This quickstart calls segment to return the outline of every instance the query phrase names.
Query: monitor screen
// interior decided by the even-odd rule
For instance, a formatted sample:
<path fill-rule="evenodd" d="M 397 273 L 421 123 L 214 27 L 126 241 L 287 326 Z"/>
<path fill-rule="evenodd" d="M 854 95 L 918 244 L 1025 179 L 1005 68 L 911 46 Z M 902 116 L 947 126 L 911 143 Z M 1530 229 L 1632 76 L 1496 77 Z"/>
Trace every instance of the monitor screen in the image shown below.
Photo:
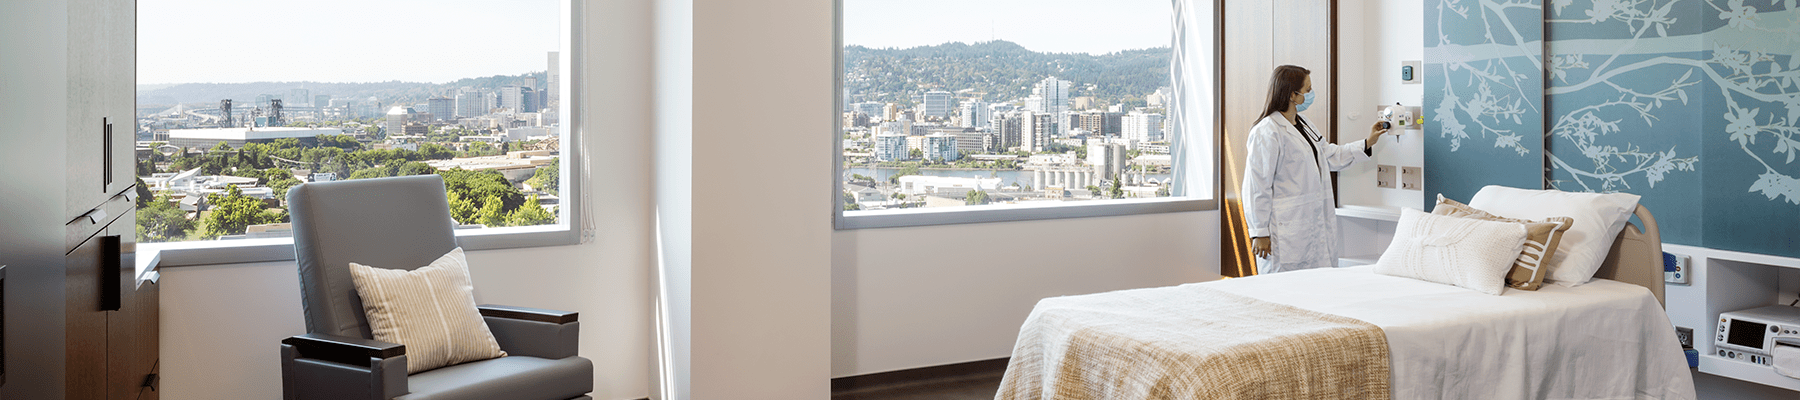
<path fill-rule="evenodd" d="M 1761 323 L 1752 322 L 1739 319 L 1732 319 L 1729 327 L 1729 331 L 1727 339 L 1728 344 L 1758 349 L 1762 348 L 1766 325 Z"/>

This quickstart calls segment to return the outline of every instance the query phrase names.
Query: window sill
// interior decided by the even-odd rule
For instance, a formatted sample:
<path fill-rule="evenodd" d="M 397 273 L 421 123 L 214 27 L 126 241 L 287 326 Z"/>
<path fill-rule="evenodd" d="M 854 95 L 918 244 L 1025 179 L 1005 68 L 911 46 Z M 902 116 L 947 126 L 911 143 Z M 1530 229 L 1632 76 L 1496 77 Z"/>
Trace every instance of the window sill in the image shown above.
<path fill-rule="evenodd" d="M 837 222 L 837 229 L 842 230 L 1021 221 L 1112 216 L 1176 212 L 1217 210 L 1216 200 L 1206 199 L 1175 198 L 1157 198 L 1153 199 L 1132 199 L 1078 202 L 1042 202 L 973 207 L 922 208 L 891 210 L 840 212 Z"/>
<path fill-rule="evenodd" d="M 139 253 L 156 253 L 160 259 L 157 268 L 295 260 L 293 238 L 263 238 L 254 239 L 151 243 L 139 243 L 136 248 Z M 569 245 L 578 244 L 578 235 L 565 224 L 552 225 L 461 230 L 455 231 L 459 246 L 467 251 Z"/>

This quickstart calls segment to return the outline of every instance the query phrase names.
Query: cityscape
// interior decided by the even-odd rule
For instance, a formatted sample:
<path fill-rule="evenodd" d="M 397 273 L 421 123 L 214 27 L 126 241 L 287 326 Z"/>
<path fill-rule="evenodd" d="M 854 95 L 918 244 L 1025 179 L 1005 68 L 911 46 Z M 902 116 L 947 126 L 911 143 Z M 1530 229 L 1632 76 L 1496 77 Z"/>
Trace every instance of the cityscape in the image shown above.
<path fill-rule="evenodd" d="M 1104 55 L 1039 53 L 999 40 L 972 44 L 952 43 L 906 49 L 872 49 L 846 45 L 842 124 L 841 206 L 847 212 L 913 208 L 974 206 L 1052 201 L 1089 201 L 1170 196 L 1172 160 L 1165 126 L 1168 102 L 1174 97 L 1169 88 L 1169 48 L 1122 51 Z"/>
<path fill-rule="evenodd" d="M 450 209 L 459 229 L 552 224 L 559 222 L 561 103 L 558 52 L 547 52 L 545 70 L 517 75 L 463 79 L 443 84 L 392 82 L 357 84 L 302 82 L 262 82 L 242 84 L 140 85 L 137 116 L 137 235 L 139 242 L 158 242 L 286 237 L 292 235 L 285 206 L 286 190 L 301 183 L 438 173 L 445 180 Z"/>

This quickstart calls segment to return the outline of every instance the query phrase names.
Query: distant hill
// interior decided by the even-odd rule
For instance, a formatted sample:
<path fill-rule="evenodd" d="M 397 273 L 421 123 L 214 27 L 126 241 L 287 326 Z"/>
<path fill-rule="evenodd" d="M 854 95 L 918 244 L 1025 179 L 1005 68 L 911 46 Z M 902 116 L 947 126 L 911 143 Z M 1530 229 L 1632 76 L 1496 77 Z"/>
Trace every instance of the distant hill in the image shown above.
<path fill-rule="evenodd" d="M 364 99 L 375 96 L 384 104 L 419 104 L 433 96 L 453 97 L 456 90 L 465 86 L 492 90 L 509 85 L 523 85 L 526 77 L 536 77 L 541 87 L 546 81 L 545 71 L 512 76 L 494 76 L 478 78 L 466 78 L 443 84 L 398 81 L 357 83 L 315 82 L 194 83 L 166 85 L 139 85 L 137 99 L 140 109 L 179 103 L 203 103 L 214 104 L 223 99 L 232 99 L 236 104 L 249 105 L 261 94 L 284 96 L 292 89 L 307 89 L 311 96 L 329 95 L 335 98 Z"/>
<path fill-rule="evenodd" d="M 872 101 L 911 104 L 915 97 L 930 89 L 941 89 L 953 92 L 966 89 L 986 93 L 984 100 L 992 102 L 1005 101 L 1029 96 L 1031 85 L 1049 76 L 1073 82 L 1070 97 L 1094 96 L 1106 104 L 1126 103 L 1141 106 L 1144 97 L 1159 88 L 1169 86 L 1169 70 L 1172 51 L 1168 47 L 1123 51 L 1102 55 L 1078 53 L 1042 53 L 1029 50 L 1015 43 L 1000 40 L 971 44 L 957 42 L 904 49 L 874 49 L 853 45 L 844 47 L 845 82 L 851 102 Z"/>

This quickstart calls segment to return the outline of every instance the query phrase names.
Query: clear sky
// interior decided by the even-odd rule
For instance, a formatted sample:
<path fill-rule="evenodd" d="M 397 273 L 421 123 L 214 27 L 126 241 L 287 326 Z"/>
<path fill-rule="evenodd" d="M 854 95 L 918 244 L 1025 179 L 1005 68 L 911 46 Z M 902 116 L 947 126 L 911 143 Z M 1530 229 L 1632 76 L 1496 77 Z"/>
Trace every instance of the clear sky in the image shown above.
<path fill-rule="evenodd" d="M 1170 46 L 1172 2 L 1168 0 L 842 0 L 844 44 L 878 48 L 904 48 L 953 42 L 971 43 L 999 39 L 1015 42 L 1033 51 L 1046 52 L 1103 54 L 1120 50 Z"/>
<path fill-rule="evenodd" d="M 547 69 L 547 53 L 559 49 L 561 7 L 559 0 L 139 0 L 138 5 L 138 82 L 142 84 L 194 83 L 233 83 L 267 81 L 370 82 L 393 80 L 442 83 L 462 78 L 519 74 Z"/>

